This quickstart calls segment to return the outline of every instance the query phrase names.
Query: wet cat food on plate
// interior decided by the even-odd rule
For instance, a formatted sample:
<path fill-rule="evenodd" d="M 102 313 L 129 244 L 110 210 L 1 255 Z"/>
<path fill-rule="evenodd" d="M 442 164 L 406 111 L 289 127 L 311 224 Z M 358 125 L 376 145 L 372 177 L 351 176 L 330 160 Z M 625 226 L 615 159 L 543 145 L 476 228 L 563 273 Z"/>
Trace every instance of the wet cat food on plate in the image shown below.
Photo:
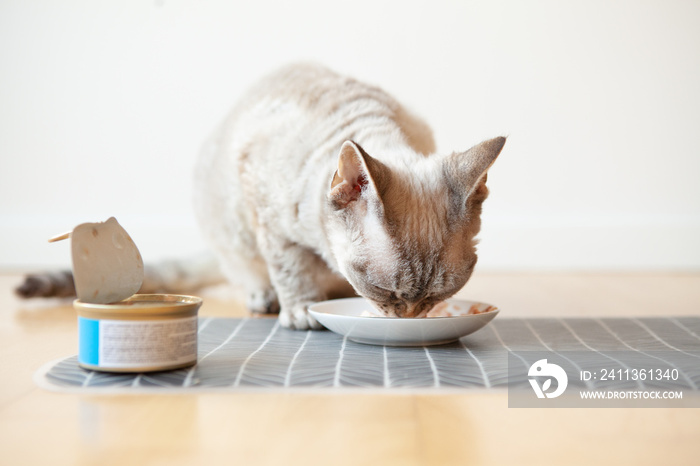
<path fill-rule="evenodd" d="M 454 317 L 468 315 L 473 315 L 485 313 L 496 309 L 496 307 L 489 305 L 483 307 L 476 303 L 471 305 L 466 312 L 458 306 L 445 302 L 441 302 L 433 307 L 426 316 L 427 318 L 442 317 Z M 375 310 L 367 311 L 361 312 L 360 317 L 388 317 Z"/>

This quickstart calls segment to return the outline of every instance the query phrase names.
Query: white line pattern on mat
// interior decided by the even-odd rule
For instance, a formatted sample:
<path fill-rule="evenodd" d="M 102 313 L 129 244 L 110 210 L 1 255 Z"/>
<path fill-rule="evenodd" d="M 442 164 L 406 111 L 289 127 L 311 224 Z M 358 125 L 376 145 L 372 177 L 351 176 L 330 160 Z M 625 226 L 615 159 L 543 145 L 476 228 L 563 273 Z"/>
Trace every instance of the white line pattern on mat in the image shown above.
<path fill-rule="evenodd" d="M 653 355 L 646 352 L 633 347 L 626 342 L 616 333 L 612 331 L 607 324 L 605 324 L 601 319 L 597 318 L 594 320 L 622 343 L 627 347 L 635 351 L 645 355 L 663 362 L 677 369 L 679 374 L 683 376 L 693 389 L 697 390 L 698 388 L 696 384 L 676 365 L 662 358 Z"/>
<path fill-rule="evenodd" d="M 470 356 L 477 364 L 481 372 L 484 383 L 485 388 L 490 388 L 491 386 L 488 376 L 481 361 L 477 358 L 467 346 L 460 340 L 459 342 L 461 345 L 467 352 Z"/>
<path fill-rule="evenodd" d="M 657 340 L 669 348 L 695 358 L 700 358 L 700 356 L 690 353 L 688 353 L 668 343 L 654 332 L 645 324 L 635 318 L 631 320 L 641 327 L 648 333 Z"/>
<path fill-rule="evenodd" d="M 587 368 L 603 355 L 602 364 L 612 366 L 617 357 L 632 367 L 666 366 L 678 369 L 680 379 L 670 384 L 679 388 L 693 387 L 696 391 L 700 383 L 698 360 L 687 355 L 700 350 L 699 337 L 700 317 L 686 317 L 677 319 L 639 318 L 640 324 L 629 318 L 577 319 L 500 319 L 464 342 L 434 347 L 398 348 L 357 344 L 331 332 L 296 332 L 280 328 L 272 319 L 240 319 L 214 318 L 200 319 L 198 331 L 201 335 L 200 359 L 196 367 L 144 374 L 121 374 L 87 371 L 81 368 L 75 355 L 46 366 L 40 377 L 49 386 L 61 390 L 84 389 L 84 393 L 116 390 L 125 392 L 169 390 L 188 387 L 237 390 L 258 388 L 327 389 L 337 388 L 355 390 L 366 388 L 398 390 L 430 388 L 445 390 L 501 387 L 506 379 L 511 382 L 508 372 L 508 357 L 512 354 L 526 365 L 523 369 L 518 362 L 512 380 L 514 384 L 527 388 L 527 352 L 554 348 Z M 668 343 L 663 346 L 644 326 Z M 583 359 L 574 358 L 569 351 L 583 352 Z M 655 383 L 646 381 L 643 386 L 656 387 Z M 617 351 L 626 352 L 630 357 L 622 357 Z"/>
<path fill-rule="evenodd" d="M 579 365 L 569 358 L 551 348 L 547 343 L 545 343 L 538 333 L 535 330 L 532 326 L 529 321 L 525 320 L 524 323 L 529 329 L 532 333 L 546 349 L 560 356 L 570 362 L 574 366 L 575 366 L 580 373 L 583 369 Z M 593 388 L 592 383 L 588 380 L 584 382 L 588 388 L 592 390 Z"/>
<path fill-rule="evenodd" d="M 265 339 L 257 349 L 250 354 L 248 356 L 243 363 L 240 368 L 233 384 L 234 387 L 238 387 L 240 383 L 241 378 L 244 372 L 246 367 L 250 361 L 257 353 L 261 351 L 270 340 L 280 326 L 279 319 L 277 319 L 270 332 Z"/>
<path fill-rule="evenodd" d="M 438 388 L 440 387 L 440 383 L 438 371 L 435 362 L 430 354 L 428 347 L 423 347 L 424 350 L 429 362 L 433 375 L 434 383 L 434 387 Z"/>
<path fill-rule="evenodd" d="M 343 338 L 341 347 L 338 358 L 335 368 L 333 383 L 333 387 L 340 387 L 340 373 L 342 365 L 343 357 L 346 346 L 347 340 L 347 336 L 344 336 Z"/>
<path fill-rule="evenodd" d="M 188 372 L 182 384 L 183 387 L 187 387 L 191 385 L 195 371 L 197 367 L 203 360 L 223 347 L 233 339 L 248 320 L 246 319 L 241 319 L 237 326 L 233 330 L 229 336 L 219 345 L 198 360 L 197 365 L 193 366 Z"/>
<path fill-rule="evenodd" d="M 391 387 L 391 382 L 389 370 L 388 366 L 388 362 L 387 347 L 383 345 L 383 363 L 384 371 L 383 384 L 385 388 L 387 388 Z"/>
<path fill-rule="evenodd" d="M 511 354 L 512 354 L 518 358 L 522 361 L 526 368 L 529 368 L 531 364 L 524 358 L 511 349 L 504 341 L 497 330 L 495 325 L 489 326 L 489 327 L 497 338 L 502 346 Z"/>
<path fill-rule="evenodd" d="M 699 340 L 700 340 L 700 336 L 691 330 L 686 326 L 675 318 L 669 318 L 669 320 L 675 324 L 675 325 L 684 330 L 695 338 Z"/>
<path fill-rule="evenodd" d="M 291 382 L 292 372 L 293 367 L 298 357 L 301 353 L 306 345 L 310 337 L 313 330 L 307 330 L 305 338 L 302 344 L 299 348 L 295 353 L 291 361 L 287 370 L 284 382 L 284 387 L 289 387 Z"/>
<path fill-rule="evenodd" d="M 570 325 L 563 320 L 564 319 L 559 318 L 558 321 L 582 344 L 587 348 L 605 357 L 610 360 L 617 362 L 628 370 L 632 370 L 629 366 L 622 361 L 607 355 L 596 349 L 592 347 L 583 340 L 573 329 Z M 639 378 L 637 381 L 637 385 L 640 389 L 644 389 L 644 385 Z"/>
<path fill-rule="evenodd" d="M 90 382 L 95 374 L 96 374 L 96 371 L 90 371 L 86 378 L 84 380 L 82 384 L 82 387 L 86 387 L 89 386 Z"/>
<path fill-rule="evenodd" d="M 198 329 L 197 333 L 200 334 L 209 324 L 213 319 L 212 317 L 206 317 L 208 318 L 204 318 L 198 328 Z"/>

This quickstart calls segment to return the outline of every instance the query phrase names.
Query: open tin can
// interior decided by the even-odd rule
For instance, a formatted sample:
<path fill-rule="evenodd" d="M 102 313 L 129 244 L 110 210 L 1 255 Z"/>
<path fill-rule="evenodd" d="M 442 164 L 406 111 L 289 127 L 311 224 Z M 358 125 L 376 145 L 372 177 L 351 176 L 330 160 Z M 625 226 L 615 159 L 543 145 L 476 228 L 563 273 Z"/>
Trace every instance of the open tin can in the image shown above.
<path fill-rule="evenodd" d="M 74 307 L 78 313 L 79 343 L 78 361 L 80 366 L 86 369 L 113 372 L 143 372 L 169 370 L 194 365 L 197 360 L 197 315 L 203 299 L 193 296 L 162 294 L 137 294 L 116 303 L 102 304 L 88 303 L 78 300 L 74 300 Z"/>

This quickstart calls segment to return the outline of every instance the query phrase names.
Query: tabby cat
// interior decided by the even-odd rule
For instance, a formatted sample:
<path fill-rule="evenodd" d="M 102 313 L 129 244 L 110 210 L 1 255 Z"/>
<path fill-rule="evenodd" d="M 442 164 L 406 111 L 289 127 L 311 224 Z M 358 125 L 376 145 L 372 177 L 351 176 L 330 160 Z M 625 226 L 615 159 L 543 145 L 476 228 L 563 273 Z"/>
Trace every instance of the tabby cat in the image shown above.
<path fill-rule="evenodd" d="M 423 318 L 434 305 L 454 294 L 466 284 L 476 264 L 475 237 L 479 230 L 482 204 L 487 196 L 486 173 L 506 142 L 502 136 L 481 143 L 464 152 L 437 155 L 430 128 L 382 90 L 315 65 L 298 64 L 283 68 L 258 82 L 244 97 L 203 148 L 195 171 L 195 210 L 202 229 L 217 254 L 224 273 L 230 281 L 244 286 L 249 296 L 248 305 L 253 312 L 278 312 L 282 326 L 299 329 L 321 327 L 306 310 L 311 303 L 336 297 L 360 294 L 388 316 Z"/>

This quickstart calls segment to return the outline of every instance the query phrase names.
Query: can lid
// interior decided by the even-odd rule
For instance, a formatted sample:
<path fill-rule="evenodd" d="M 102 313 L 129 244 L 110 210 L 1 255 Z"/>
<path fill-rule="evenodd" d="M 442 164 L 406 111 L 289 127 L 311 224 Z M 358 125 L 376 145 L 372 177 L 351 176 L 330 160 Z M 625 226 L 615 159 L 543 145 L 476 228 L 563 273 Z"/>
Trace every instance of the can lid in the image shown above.
<path fill-rule="evenodd" d="M 141 254 L 129 235 L 113 216 L 106 221 L 99 223 L 84 223 L 76 226 L 70 234 L 72 249 L 73 274 L 78 300 L 84 303 L 102 304 L 119 302 L 135 294 L 141 287 L 144 277 L 144 268 Z"/>
<path fill-rule="evenodd" d="M 74 307 L 82 317 L 103 318 L 127 318 L 131 319 L 135 317 L 166 317 L 171 318 L 179 315 L 186 316 L 196 316 L 197 312 L 203 301 L 201 298 L 195 296 L 166 294 L 136 294 L 118 302 L 105 304 L 85 302 L 79 299 L 74 301 Z"/>

